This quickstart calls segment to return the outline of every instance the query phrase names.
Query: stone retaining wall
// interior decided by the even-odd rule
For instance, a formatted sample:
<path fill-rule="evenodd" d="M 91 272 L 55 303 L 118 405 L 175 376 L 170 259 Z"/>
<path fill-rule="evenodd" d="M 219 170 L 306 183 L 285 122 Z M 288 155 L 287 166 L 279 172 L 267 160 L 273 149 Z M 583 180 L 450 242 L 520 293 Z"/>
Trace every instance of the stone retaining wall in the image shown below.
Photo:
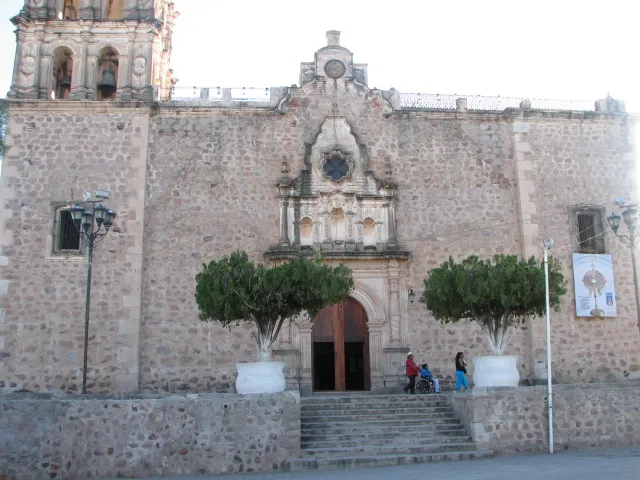
<path fill-rule="evenodd" d="M 553 385 L 553 396 L 554 450 L 560 450 L 597 447 L 619 447 L 640 443 L 640 384 L 634 382 L 627 384 L 595 384 Z M 548 439 L 547 386 L 509 388 L 475 388 L 472 393 L 452 394 L 451 399 L 454 409 L 480 449 L 492 449 L 499 453 L 548 451 Z"/>
<path fill-rule="evenodd" d="M 71 396 L 40 394 L 16 394 L 0 396 L 0 479 L 74 479 L 155 476 L 175 474 L 201 474 L 283 470 L 288 469 L 288 460 L 300 455 L 300 398 L 296 391 L 275 395 L 192 394 L 188 395 Z"/>

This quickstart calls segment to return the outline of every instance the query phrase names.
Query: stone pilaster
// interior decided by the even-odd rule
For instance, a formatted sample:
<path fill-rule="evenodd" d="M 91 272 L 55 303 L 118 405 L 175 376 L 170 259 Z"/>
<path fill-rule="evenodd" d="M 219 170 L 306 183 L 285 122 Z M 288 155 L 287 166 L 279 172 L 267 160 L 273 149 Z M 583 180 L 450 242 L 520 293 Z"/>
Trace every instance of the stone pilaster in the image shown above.
<path fill-rule="evenodd" d="M 391 197 L 389 200 L 387 207 L 388 219 L 388 238 L 387 243 L 388 247 L 393 249 L 397 246 L 396 233 L 395 205 L 395 198 Z"/>
<path fill-rule="evenodd" d="M 293 223 L 294 237 L 293 246 L 297 248 L 300 246 L 300 205 L 299 201 L 293 200 L 293 210 L 294 216 Z"/>
<path fill-rule="evenodd" d="M 50 55 L 41 55 L 40 60 L 39 94 L 39 99 L 50 99 L 50 93 L 53 88 L 55 88 L 55 85 L 53 85 L 52 58 Z"/>
<path fill-rule="evenodd" d="M 533 217 L 538 213 L 535 198 L 535 180 L 533 176 L 533 152 L 529 139 L 530 126 L 522 117 L 513 122 L 512 127 L 514 146 L 514 158 L 515 162 L 518 206 L 520 233 L 522 249 L 521 253 L 524 258 L 528 258 L 532 256 L 539 256 L 541 248 L 541 238 L 538 224 L 534 222 Z M 546 324 L 543 317 L 529 318 L 528 327 L 531 344 L 531 351 L 532 367 L 536 383 L 546 381 L 547 376 L 546 363 Z"/>
<path fill-rule="evenodd" d="M 369 332 L 369 344 L 370 366 L 370 389 L 372 393 L 385 393 L 383 359 L 382 357 L 383 353 L 382 347 L 383 343 L 383 338 L 384 322 L 376 322 L 370 320 L 367 324 Z"/>
<path fill-rule="evenodd" d="M 300 370 L 299 375 L 300 395 L 312 395 L 312 331 L 313 323 L 308 319 L 298 322 L 299 330 L 300 352 Z"/>
<path fill-rule="evenodd" d="M 399 304 L 399 284 L 398 271 L 389 271 L 390 276 L 388 280 L 389 294 L 389 306 L 390 340 L 390 346 L 396 347 L 401 345 L 400 311 Z"/>

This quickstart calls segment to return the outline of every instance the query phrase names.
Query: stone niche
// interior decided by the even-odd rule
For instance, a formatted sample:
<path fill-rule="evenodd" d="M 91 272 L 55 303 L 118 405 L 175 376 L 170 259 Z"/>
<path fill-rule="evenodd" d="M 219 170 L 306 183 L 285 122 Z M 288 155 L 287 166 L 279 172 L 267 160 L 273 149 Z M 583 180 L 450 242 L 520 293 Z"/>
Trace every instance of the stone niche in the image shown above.
<path fill-rule="evenodd" d="M 289 256 L 299 251 L 320 252 L 330 257 L 383 256 L 387 258 L 407 258 L 408 254 L 398 249 L 395 224 L 396 185 L 388 178 L 384 181 L 378 180 L 368 168 L 369 160 L 366 148 L 360 144 L 343 116 L 329 116 L 325 120 L 314 142 L 307 146 L 303 169 L 296 178 L 290 177 L 287 166 L 283 165 L 282 176 L 278 185 L 280 202 L 280 239 L 278 245 L 272 247 L 268 253 L 270 257 Z"/>

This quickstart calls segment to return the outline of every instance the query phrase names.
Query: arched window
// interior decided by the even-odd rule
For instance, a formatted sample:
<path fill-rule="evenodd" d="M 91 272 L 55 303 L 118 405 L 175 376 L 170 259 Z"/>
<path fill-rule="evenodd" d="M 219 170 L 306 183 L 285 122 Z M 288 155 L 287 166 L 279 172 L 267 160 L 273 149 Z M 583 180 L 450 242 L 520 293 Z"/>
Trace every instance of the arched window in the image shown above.
<path fill-rule="evenodd" d="M 99 56 L 97 82 L 97 100 L 112 100 L 116 98 L 117 88 L 117 83 L 119 64 L 118 52 L 113 47 L 105 47 L 100 52 Z"/>
<path fill-rule="evenodd" d="M 313 223 L 312 219 L 308 217 L 304 217 L 300 222 L 300 246 L 311 246 L 313 243 Z"/>
<path fill-rule="evenodd" d="M 331 216 L 331 239 L 334 241 L 343 242 L 346 236 L 345 219 L 345 215 L 343 209 L 339 208 L 333 208 Z"/>
<path fill-rule="evenodd" d="M 107 20 L 123 20 L 124 16 L 124 0 L 106 0 L 107 4 L 107 12 L 106 16 Z"/>
<path fill-rule="evenodd" d="M 365 218 L 363 222 L 363 243 L 365 247 L 375 247 L 376 243 L 375 226 L 375 221 L 371 218 Z"/>
<path fill-rule="evenodd" d="M 52 72 L 53 76 L 53 87 L 51 93 L 51 97 L 54 99 L 68 99 L 71 88 L 73 72 L 73 53 L 69 47 L 57 47 L 53 52 L 53 68 Z"/>

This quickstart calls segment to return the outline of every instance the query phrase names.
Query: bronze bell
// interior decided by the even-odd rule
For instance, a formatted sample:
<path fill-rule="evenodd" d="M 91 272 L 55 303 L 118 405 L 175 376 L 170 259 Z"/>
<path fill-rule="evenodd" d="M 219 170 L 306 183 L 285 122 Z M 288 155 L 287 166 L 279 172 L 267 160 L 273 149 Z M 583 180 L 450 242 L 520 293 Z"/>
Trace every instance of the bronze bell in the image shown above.
<path fill-rule="evenodd" d="M 71 77 L 69 74 L 65 74 L 67 75 L 64 75 L 59 84 L 61 88 L 65 89 L 69 89 L 71 86 Z"/>
<path fill-rule="evenodd" d="M 110 98 L 115 94 L 117 87 L 114 70 L 109 65 L 103 72 L 101 81 L 98 83 L 97 87 L 101 94 L 103 99 Z"/>

